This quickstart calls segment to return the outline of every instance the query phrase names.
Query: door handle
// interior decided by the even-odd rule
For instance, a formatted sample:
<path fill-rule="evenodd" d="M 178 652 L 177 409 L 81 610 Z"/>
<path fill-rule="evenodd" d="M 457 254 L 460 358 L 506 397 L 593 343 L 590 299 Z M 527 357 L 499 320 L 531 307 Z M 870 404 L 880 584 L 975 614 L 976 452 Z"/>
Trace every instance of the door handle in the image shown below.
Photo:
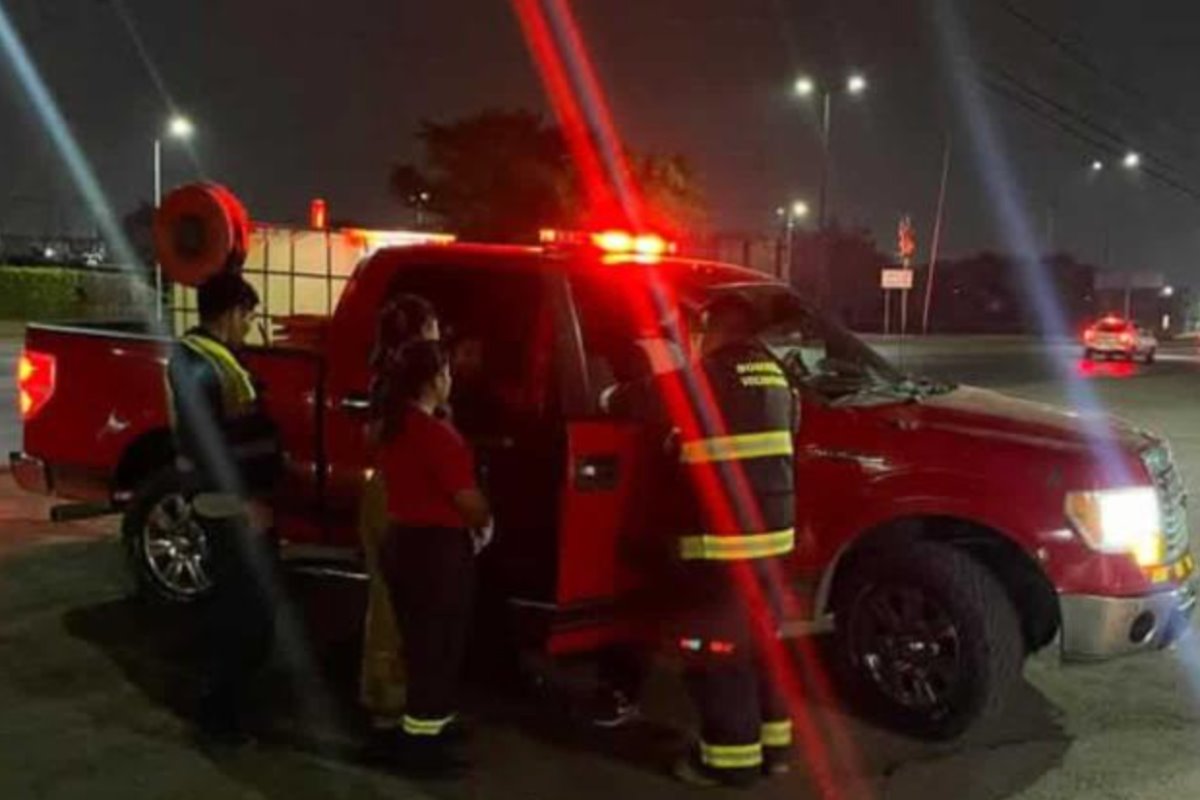
<path fill-rule="evenodd" d="M 514 437 L 504 436 L 486 436 L 472 439 L 471 444 L 476 448 L 481 450 L 504 451 L 515 449 L 516 443 Z"/>
<path fill-rule="evenodd" d="M 619 479 L 619 458 L 615 455 L 598 455 L 581 457 L 576 461 L 574 482 L 576 490 L 583 491 L 611 491 L 617 487 Z"/>
<path fill-rule="evenodd" d="M 341 410 L 349 412 L 361 413 L 369 410 L 371 405 L 369 399 L 364 395 L 347 395 L 340 400 L 339 405 Z"/>

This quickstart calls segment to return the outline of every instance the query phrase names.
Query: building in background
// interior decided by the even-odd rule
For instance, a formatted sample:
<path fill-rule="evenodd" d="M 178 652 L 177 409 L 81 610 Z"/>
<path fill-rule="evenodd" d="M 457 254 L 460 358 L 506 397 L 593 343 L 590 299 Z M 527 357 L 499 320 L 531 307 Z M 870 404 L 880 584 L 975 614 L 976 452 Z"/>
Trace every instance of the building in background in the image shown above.
<path fill-rule="evenodd" d="M 317 228 L 255 223 L 250 238 L 247 257 L 243 270 L 248 281 L 258 292 L 262 301 L 260 312 L 272 325 L 251 336 L 251 343 L 269 343 L 279 328 L 293 341 L 304 338 L 306 330 L 319 330 L 336 307 L 341 294 L 359 262 L 381 248 L 453 242 L 455 237 L 447 234 L 393 230 L 373 230 L 354 228 Z M 180 333 L 198 322 L 195 288 L 175 284 L 171 289 L 171 312 L 174 329 Z"/>
<path fill-rule="evenodd" d="M 745 232 L 726 232 L 713 234 L 688 244 L 686 254 L 700 258 L 744 266 L 767 274 L 784 277 L 783 261 L 784 255 L 783 248 L 779 237 Z"/>

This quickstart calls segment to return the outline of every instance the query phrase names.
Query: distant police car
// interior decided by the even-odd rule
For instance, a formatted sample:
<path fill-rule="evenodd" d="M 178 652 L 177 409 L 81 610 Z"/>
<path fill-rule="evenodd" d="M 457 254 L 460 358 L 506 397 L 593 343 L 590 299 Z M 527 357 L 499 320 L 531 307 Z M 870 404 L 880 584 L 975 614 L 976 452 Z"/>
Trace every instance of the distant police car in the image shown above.
<path fill-rule="evenodd" d="M 1158 343 L 1153 333 L 1129 320 L 1110 314 L 1086 329 L 1084 337 L 1084 356 L 1087 360 L 1116 357 L 1131 360 L 1141 359 L 1148 364 L 1153 363 L 1155 359 Z"/>

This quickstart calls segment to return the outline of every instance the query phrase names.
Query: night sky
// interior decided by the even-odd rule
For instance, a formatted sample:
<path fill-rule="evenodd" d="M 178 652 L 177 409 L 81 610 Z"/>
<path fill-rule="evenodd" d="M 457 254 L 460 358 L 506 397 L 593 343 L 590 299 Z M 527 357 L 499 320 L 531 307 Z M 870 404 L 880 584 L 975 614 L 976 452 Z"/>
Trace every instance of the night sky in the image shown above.
<path fill-rule="evenodd" d="M 1102 260 L 1105 226 L 1110 223 L 1113 266 L 1166 272 L 1175 282 L 1198 283 L 1200 202 L 1149 176 L 1116 168 L 1126 145 L 1143 153 L 1150 168 L 1200 194 L 1200 92 L 1200 11 L 1194 0 L 1159 0 L 1141 4 L 1109 0 L 948 0 L 968 36 L 968 64 L 947 53 L 932 0 L 577 0 L 573 3 L 609 94 L 618 127 L 635 148 L 682 153 L 694 161 L 711 205 L 714 230 L 767 230 L 775 207 L 793 197 L 816 198 L 820 150 L 814 110 L 789 92 L 802 71 L 839 84 L 851 67 L 861 69 L 872 83 L 866 96 L 835 100 L 833 215 L 848 224 L 865 226 L 890 250 L 899 213 L 910 212 L 927 246 L 945 135 L 955 142 L 946 234 L 947 254 L 1017 247 L 1014 230 L 995 215 L 997 181 L 1013 185 L 1041 247 L 1053 206 L 1056 245 L 1094 263 Z M 327 197 L 332 215 L 390 227 L 407 218 L 385 189 L 389 165 L 416 157 L 412 133 L 422 118 L 447 119 L 489 107 L 546 106 L 507 0 L 123 0 L 150 57 L 148 67 L 112 3 L 104 0 L 2 0 L 90 158 L 114 206 L 122 212 L 152 194 L 151 143 L 170 105 L 158 82 L 199 127 L 191 151 L 172 143 L 166 147 L 167 184 L 204 174 L 233 186 L 261 220 L 301 219 L 311 195 Z M 88 230 L 88 216 L 6 61 L 0 66 L 0 231 Z M 953 76 L 979 70 L 1041 116 L 991 90 L 980 94 L 1001 146 L 980 150 Z M 1110 162 L 1098 179 L 1087 170 L 1095 157 Z M 1090 143 L 1059 129 L 1066 124 Z"/>

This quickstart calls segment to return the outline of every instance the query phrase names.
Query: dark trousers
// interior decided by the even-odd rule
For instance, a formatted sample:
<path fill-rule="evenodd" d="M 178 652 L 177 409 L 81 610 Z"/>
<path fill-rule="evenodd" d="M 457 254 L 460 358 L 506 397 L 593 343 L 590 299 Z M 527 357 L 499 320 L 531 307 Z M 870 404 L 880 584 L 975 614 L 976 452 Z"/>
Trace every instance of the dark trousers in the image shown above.
<path fill-rule="evenodd" d="M 724 564 L 701 564 L 688 567 L 677 588 L 681 605 L 672 626 L 676 644 L 684 660 L 684 682 L 700 716 L 700 761 L 707 769 L 728 783 L 750 782 L 761 774 L 764 761 L 785 760 L 790 756 L 792 742 L 790 712 L 772 663 L 772 651 L 777 662 L 782 655 L 780 642 L 773 636 L 774 626 L 756 617 L 776 615 L 772 609 L 747 602 L 748 589 L 740 581 L 758 580 L 758 570 L 744 569 L 740 579 L 735 577 L 736 566 Z"/>
<path fill-rule="evenodd" d="M 764 762 L 789 760 L 791 755 L 791 716 L 783 693 L 779 690 L 777 681 L 761 656 L 717 655 L 706 653 L 689 659 L 684 671 L 685 684 L 700 717 L 700 761 L 711 771 L 734 782 L 753 779 L 758 776 Z"/>
<path fill-rule="evenodd" d="M 275 628 L 272 589 L 275 573 L 261 538 L 250 533 L 243 521 L 205 522 L 206 535 L 211 554 L 214 584 L 213 594 L 205 600 L 202 610 L 202 634 L 205 688 L 200 711 L 200 724 L 216 732 L 240 729 L 254 682 L 272 652 Z"/>
<path fill-rule="evenodd" d="M 436 740 L 443 734 L 459 709 L 461 680 L 466 640 L 471 618 L 475 577 L 475 560 L 469 534 L 463 529 L 393 526 L 385 538 L 381 552 L 381 566 L 389 587 L 401 630 L 407 678 L 407 704 L 403 722 L 404 731 L 410 736 Z"/>

